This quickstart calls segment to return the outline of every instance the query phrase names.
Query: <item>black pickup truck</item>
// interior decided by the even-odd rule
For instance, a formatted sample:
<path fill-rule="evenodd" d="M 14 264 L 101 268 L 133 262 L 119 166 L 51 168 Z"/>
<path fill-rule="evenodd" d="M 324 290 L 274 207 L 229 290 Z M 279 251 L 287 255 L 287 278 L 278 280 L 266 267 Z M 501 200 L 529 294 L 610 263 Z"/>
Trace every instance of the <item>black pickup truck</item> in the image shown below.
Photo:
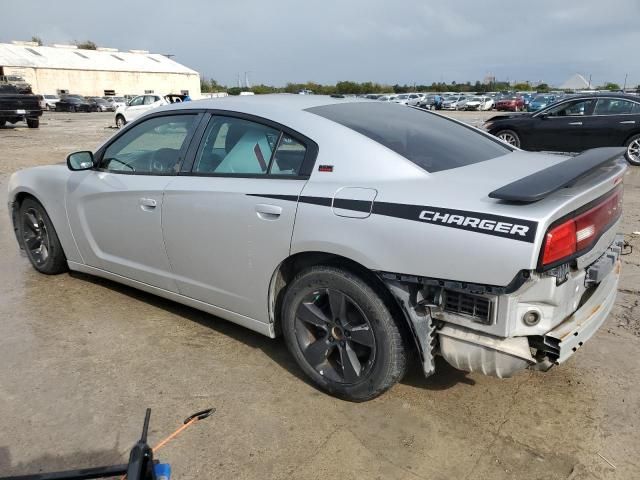
<path fill-rule="evenodd" d="M 32 94 L 26 94 L 20 93 L 16 86 L 9 84 L 0 84 L 0 129 L 7 123 L 14 123 L 26 120 L 27 124 L 29 128 L 39 128 L 39 118 L 42 114 L 42 110 L 37 96 Z"/>

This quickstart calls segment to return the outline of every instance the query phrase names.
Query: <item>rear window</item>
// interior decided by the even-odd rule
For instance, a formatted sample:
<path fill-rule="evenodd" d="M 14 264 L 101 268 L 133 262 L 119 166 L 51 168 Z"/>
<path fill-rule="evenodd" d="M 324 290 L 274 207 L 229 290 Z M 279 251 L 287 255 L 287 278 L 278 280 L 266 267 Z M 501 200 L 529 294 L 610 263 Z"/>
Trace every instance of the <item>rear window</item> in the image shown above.
<path fill-rule="evenodd" d="M 329 105 L 310 108 L 306 110 L 347 127 L 381 144 L 409 160 L 429 172 L 436 172 L 468 165 L 492 159 L 509 153 L 510 149 L 489 137 L 441 116 L 417 109 L 395 104 L 368 102 Z"/>

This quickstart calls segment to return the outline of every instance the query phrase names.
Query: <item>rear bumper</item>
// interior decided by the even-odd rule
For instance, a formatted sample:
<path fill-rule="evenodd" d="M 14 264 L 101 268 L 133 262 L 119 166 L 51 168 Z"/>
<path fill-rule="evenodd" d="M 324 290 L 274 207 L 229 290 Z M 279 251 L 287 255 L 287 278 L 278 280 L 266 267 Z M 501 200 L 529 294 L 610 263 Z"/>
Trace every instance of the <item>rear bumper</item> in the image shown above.
<path fill-rule="evenodd" d="M 614 305 L 621 271 L 621 263 L 618 258 L 612 272 L 598 285 L 589 299 L 572 315 L 568 319 L 546 334 L 543 338 L 544 343 L 550 353 L 557 355 L 556 364 L 560 364 L 564 362 L 595 334 L 605 321 Z"/>

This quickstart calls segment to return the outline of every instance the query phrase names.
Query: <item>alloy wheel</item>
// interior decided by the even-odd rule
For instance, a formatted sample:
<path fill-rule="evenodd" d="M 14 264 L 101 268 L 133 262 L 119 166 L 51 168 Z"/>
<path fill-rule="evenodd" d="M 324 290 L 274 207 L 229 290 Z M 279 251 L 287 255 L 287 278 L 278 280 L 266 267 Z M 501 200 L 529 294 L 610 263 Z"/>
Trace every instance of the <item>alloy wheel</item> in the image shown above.
<path fill-rule="evenodd" d="M 630 143 L 627 148 L 627 154 L 630 159 L 635 162 L 640 162 L 640 138 L 637 138 Z"/>
<path fill-rule="evenodd" d="M 496 136 L 505 142 L 513 146 L 518 147 L 519 147 L 519 139 L 513 134 L 509 132 L 501 132 Z"/>
<path fill-rule="evenodd" d="M 296 310 L 295 323 L 295 335 L 302 354 L 310 366 L 327 379 L 342 384 L 354 384 L 366 377 L 373 365 L 376 353 L 376 343 L 371 324 L 362 310 L 350 297 L 338 290 L 328 288 L 314 291 L 304 298 Z"/>
<path fill-rule="evenodd" d="M 24 245 L 33 261 L 39 266 L 44 265 L 49 257 L 51 245 L 48 231 L 42 215 L 38 210 L 31 208 L 25 211 L 22 221 L 23 229 L 23 237 Z"/>

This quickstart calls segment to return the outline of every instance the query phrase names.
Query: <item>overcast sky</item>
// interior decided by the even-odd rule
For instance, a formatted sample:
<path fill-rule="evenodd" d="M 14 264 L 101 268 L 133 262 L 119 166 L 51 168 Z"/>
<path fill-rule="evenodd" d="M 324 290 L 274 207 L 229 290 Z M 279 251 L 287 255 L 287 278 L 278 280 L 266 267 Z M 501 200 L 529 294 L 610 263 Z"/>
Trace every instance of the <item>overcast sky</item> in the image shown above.
<path fill-rule="evenodd" d="M 0 21 L 0 41 L 27 40 L 33 35 L 41 37 L 45 44 L 89 39 L 101 46 L 174 54 L 176 60 L 222 83 L 232 85 L 247 71 L 251 83 L 283 85 L 287 82 L 315 81 L 328 84 L 344 80 L 429 84 L 434 81 L 459 82 L 481 80 L 490 73 L 500 80 L 529 80 L 560 84 L 575 72 L 592 77 L 593 85 L 611 81 L 622 84 L 628 72 L 628 85 L 640 85 L 640 0 L 537 0 L 530 2 L 503 0 L 389 0 L 385 1 L 371 0 L 233 0 L 217 1 L 195 0 L 169 1 L 153 0 L 60 0 L 52 1 L 14 0 L 2 2 Z"/>

